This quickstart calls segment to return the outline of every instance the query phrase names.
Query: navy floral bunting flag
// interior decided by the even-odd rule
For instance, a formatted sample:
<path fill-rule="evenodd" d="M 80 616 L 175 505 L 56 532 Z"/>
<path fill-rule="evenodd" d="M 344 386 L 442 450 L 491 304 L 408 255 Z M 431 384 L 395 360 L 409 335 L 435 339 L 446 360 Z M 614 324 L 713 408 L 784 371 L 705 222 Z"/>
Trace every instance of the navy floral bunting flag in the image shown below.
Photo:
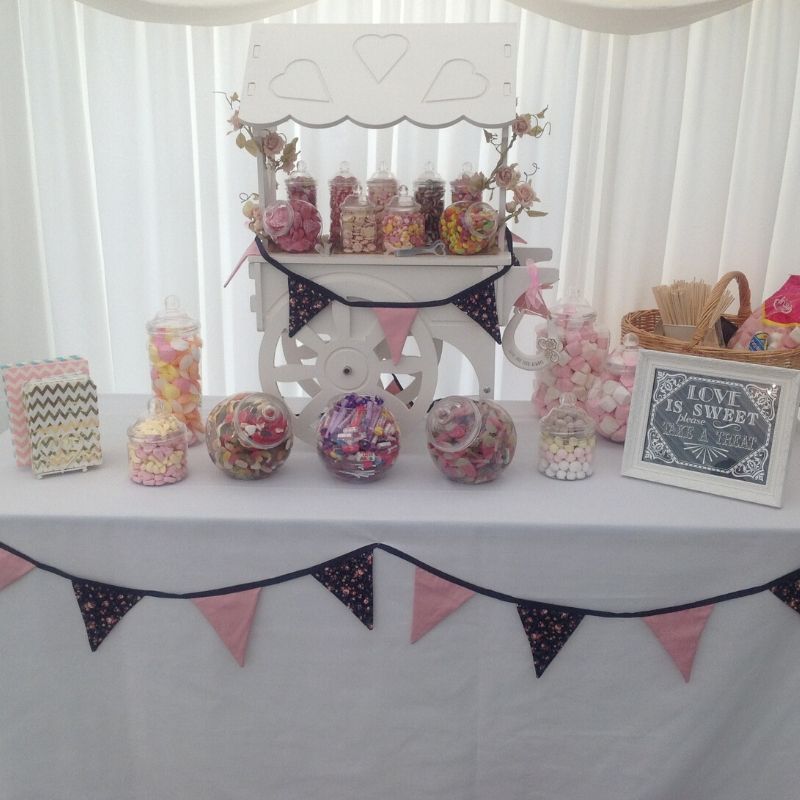
<path fill-rule="evenodd" d="M 492 283 L 479 289 L 471 288 L 458 295 L 452 302 L 457 307 L 482 327 L 499 345 L 501 341 L 495 291 L 495 284 Z"/>
<path fill-rule="evenodd" d="M 779 584 L 770 588 L 771 592 L 796 612 L 800 613 L 800 579 L 791 582 Z"/>
<path fill-rule="evenodd" d="M 326 565 L 311 573 L 313 577 L 347 606 L 368 629 L 373 630 L 373 550 L 368 550 L 351 557 Z"/>
<path fill-rule="evenodd" d="M 573 611 L 555 610 L 531 604 L 518 604 L 517 609 L 531 648 L 537 678 L 541 677 L 544 672 L 582 620 L 584 615 Z"/>
<path fill-rule="evenodd" d="M 91 650 L 96 651 L 105 638 L 122 618 L 144 595 L 125 591 L 110 586 L 84 581 L 72 580 L 75 595 L 85 626 Z"/>
<path fill-rule="evenodd" d="M 331 299 L 315 285 L 293 275 L 288 275 L 289 297 L 289 322 L 288 333 L 291 338 L 315 316 L 330 304 Z"/>

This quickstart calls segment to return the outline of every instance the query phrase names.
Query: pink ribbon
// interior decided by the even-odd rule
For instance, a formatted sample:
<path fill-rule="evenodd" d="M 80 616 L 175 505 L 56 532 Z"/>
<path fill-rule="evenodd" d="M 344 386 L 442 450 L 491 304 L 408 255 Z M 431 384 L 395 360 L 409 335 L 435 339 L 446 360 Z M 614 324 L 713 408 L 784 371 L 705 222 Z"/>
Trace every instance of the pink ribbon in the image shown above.
<path fill-rule="evenodd" d="M 550 318 L 550 313 L 541 294 L 542 289 L 547 287 L 542 285 L 539 277 L 538 266 L 536 263 L 529 259 L 526 263 L 530 279 L 530 284 L 528 288 L 514 303 L 515 308 L 519 309 L 528 313 L 535 314 L 546 318 Z"/>

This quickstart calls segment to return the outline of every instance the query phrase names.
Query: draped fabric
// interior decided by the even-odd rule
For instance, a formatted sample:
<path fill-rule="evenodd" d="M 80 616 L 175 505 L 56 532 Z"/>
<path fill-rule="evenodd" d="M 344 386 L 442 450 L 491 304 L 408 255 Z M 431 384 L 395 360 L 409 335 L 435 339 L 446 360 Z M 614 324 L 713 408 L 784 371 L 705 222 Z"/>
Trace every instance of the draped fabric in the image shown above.
<path fill-rule="evenodd" d="M 130 21 L 70 0 L 0 0 L 0 93 L 4 103 L 0 124 L 0 362 L 78 353 L 87 357 L 100 391 L 145 392 L 149 386 L 144 325 L 172 292 L 204 326 L 204 390 L 221 395 L 258 386 L 258 335 L 250 308 L 251 283 L 244 269 L 223 292 L 223 280 L 251 240 L 237 198 L 256 189 L 256 163 L 226 136 L 229 111 L 218 91 L 240 89 L 250 27 L 191 27 Z M 275 22 L 513 22 L 520 28 L 519 109 L 533 112 L 548 104 L 552 133 L 515 148 L 515 162 L 540 165 L 533 180 L 548 217 L 522 220 L 516 231 L 534 246 L 552 246 L 562 288 L 581 287 L 613 331 L 624 312 L 653 305 L 650 287 L 664 280 L 694 276 L 712 281 L 732 267 L 748 274 L 755 301 L 778 288 L 797 266 L 800 238 L 795 212 L 800 205 L 800 4 L 793 0 L 757 0 L 684 28 L 632 37 L 588 32 L 539 16 L 504 0 L 405 0 L 323 0 L 271 18 Z M 465 160 L 490 170 L 492 152 L 480 132 L 463 123 L 440 132 L 403 125 L 373 132 L 345 124 L 329 130 L 284 129 L 288 136 L 300 135 L 301 152 L 323 188 L 345 158 L 362 178 L 386 159 L 404 182 L 412 182 L 430 159 L 444 176 L 454 176 Z M 445 347 L 437 394 L 475 392 L 478 384 L 457 354 Z M 529 398 L 532 377 L 497 358 L 501 399 Z"/>

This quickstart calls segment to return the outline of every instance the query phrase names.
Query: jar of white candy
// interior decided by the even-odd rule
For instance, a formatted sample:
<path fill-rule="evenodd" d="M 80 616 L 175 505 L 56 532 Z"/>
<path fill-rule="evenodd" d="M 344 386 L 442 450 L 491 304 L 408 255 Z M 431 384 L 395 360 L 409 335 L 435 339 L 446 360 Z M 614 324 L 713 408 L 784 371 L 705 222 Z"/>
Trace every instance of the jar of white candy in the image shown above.
<path fill-rule="evenodd" d="M 188 430 L 186 425 L 172 413 L 166 401 L 160 398 L 152 398 L 148 405 L 148 413 L 138 418 L 128 429 L 128 454 L 129 476 L 132 481 L 140 485 L 155 486 L 174 484 L 184 479 L 187 474 L 187 458 Z"/>
<path fill-rule="evenodd" d="M 536 332 L 538 336 L 555 339 L 557 346 L 557 361 L 536 373 L 533 400 L 536 415 L 541 416 L 558 407 L 561 397 L 568 392 L 574 394 L 578 408 L 584 408 L 589 391 L 602 373 L 609 343 L 609 334 L 607 329 L 596 325 L 597 312 L 586 301 L 579 290 L 572 290 L 551 309 L 551 317 L 546 332 L 542 329 Z"/>
<path fill-rule="evenodd" d="M 621 345 L 615 348 L 607 357 L 605 369 L 601 377 L 590 390 L 586 403 L 587 411 L 597 424 L 597 430 L 602 436 L 615 442 L 621 443 L 625 441 L 631 398 L 639 356 L 639 339 L 634 333 L 628 333 L 624 337 Z"/>
<path fill-rule="evenodd" d="M 576 406 L 576 398 L 574 394 L 567 393 L 561 398 L 559 406 L 548 413 L 540 422 L 539 471 L 550 478 L 573 481 L 588 478 L 593 474 L 593 461 L 596 442 L 594 423 L 587 413 Z"/>

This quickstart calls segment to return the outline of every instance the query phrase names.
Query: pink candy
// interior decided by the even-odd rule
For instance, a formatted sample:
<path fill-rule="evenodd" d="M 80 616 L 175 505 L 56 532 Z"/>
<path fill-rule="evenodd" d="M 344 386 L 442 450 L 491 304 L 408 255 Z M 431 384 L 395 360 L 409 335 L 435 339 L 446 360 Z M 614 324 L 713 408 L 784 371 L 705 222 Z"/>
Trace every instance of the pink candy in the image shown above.
<path fill-rule="evenodd" d="M 303 200 L 292 200 L 288 202 L 279 202 L 268 206 L 263 215 L 264 229 L 276 245 L 282 250 L 288 252 L 310 252 L 314 250 L 322 227 L 321 217 L 317 209 L 310 203 Z"/>

